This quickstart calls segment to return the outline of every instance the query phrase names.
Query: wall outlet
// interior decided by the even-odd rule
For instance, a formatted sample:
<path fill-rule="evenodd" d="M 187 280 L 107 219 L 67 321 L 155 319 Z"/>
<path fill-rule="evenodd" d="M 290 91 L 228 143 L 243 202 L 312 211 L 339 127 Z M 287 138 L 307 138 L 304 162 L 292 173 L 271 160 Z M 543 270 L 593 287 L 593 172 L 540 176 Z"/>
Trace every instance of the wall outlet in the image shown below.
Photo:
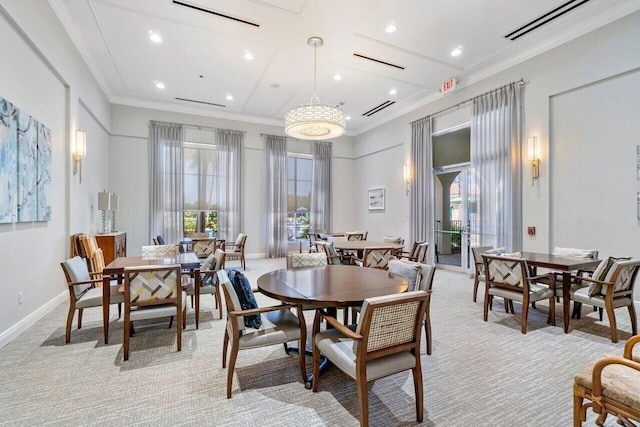
<path fill-rule="evenodd" d="M 23 292 L 18 292 L 18 305 L 21 305 L 23 302 Z"/>

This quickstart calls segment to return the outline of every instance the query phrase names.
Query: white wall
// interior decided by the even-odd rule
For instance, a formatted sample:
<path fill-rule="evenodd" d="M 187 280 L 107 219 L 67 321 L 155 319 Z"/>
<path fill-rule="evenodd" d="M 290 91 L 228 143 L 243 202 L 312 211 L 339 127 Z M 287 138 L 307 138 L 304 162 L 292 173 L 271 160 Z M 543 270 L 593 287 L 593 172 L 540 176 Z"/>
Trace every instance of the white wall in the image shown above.
<path fill-rule="evenodd" d="M 639 42 L 640 38 L 640 11 L 624 18 L 447 96 L 356 137 L 354 149 L 356 158 L 355 195 L 362 194 L 371 186 L 397 187 L 403 163 L 407 163 L 410 150 L 410 122 L 455 105 L 469 98 L 523 77 L 526 82 L 523 88 L 523 145 L 528 136 L 537 136 L 542 145 L 540 178 L 531 186 L 529 165 L 526 161 L 526 148 L 523 152 L 523 244 L 525 250 L 545 252 L 556 246 L 592 247 L 600 250 L 601 256 L 614 255 L 640 256 L 640 246 L 619 247 L 616 243 L 622 241 L 637 242 L 639 232 L 634 210 L 625 205 L 627 227 L 593 228 L 576 229 L 574 219 L 565 217 L 553 217 L 551 187 L 560 186 L 567 176 L 557 173 L 575 162 L 571 156 L 552 155 L 553 169 L 550 169 L 549 144 L 564 144 L 562 140 L 550 140 L 552 126 L 587 123 L 595 136 L 600 124 L 597 111 L 586 111 L 579 109 L 579 105 L 603 104 L 611 94 L 588 90 L 573 98 L 565 110 L 573 108 L 586 114 L 582 117 L 551 116 L 550 106 L 555 97 L 586 85 L 640 68 Z M 356 222 L 367 225 L 371 235 L 382 235 L 392 224 L 405 230 L 403 235 L 408 236 L 408 217 L 403 214 L 408 208 L 408 198 L 404 198 L 398 207 L 388 205 L 383 215 L 368 212 L 364 200 L 357 199 Z M 600 159 L 612 146 L 611 138 L 619 138 L 623 135 L 637 135 L 637 111 L 637 103 L 634 108 L 616 124 L 625 131 L 610 133 L 607 141 L 590 142 L 582 153 L 591 159 Z M 626 183 L 621 185 L 619 181 L 630 177 L 610 173 L 613 166 L 610 162 L 597 169 L 597 176 L 610 184 L 606 187 L 617 194 L 616 200 L 632 203 L 633 193 Z M 616 220 L 611 214 L 610 207 L 590 205 L 593 217 L 603 225 Z M 572 180 L 581 180 L 580 176 L 594 172 L 577 167 L 568 169 L 577 174 Z M 634 81 L 625 86 L 629 96 L 638 95 L 638 84 Z M 384 150 L 402 151 L 404 155 L 378 156 L 374 152 Z M 551 235 L 551 223 L 557 231 L 569 226 L 572 233 Z M 531 237 L 525 234 L 528 225 L 536 225 L 538 235 Z M 384 173 L 371 177 L 370 170 L 398 171 L 396 173 Z M 632 142 L 621 142 L 613 146 L 624 145 L 628 149 Z M 395 147 L 399 143 L 404 144 L 402 150 Z M 637 289 L 636 300 L 640 293 Z"/>
<path fill-rule="evenodd" d="M 128 233 L 128 255 L 139 254 L 141 246 L 151 242 L 148 227 L 149 206 L 148 189 L 148 125 L 151 120 L 163 121 L 246 131 L 244 142 L 244 231 L 248 236 L 246 252 L 251 256 L 264 256 L 266 252 L 266 213 L 264 143 L 260 133 L 282 135 L 284 127 L 279 127 L 200 116 L 118 105 L 112 105 L 112 130 L 110 149 L 110 189 L 120 195 L 119 229 Z M 351 137 L 344 136 L 333 142 L 334 163 L 333 168 L 333 213 L 335 230 L 345 230 L 354 228 L 352 199 L 353 195 L 353 146 Z M 288 140 L 289 152 L 311 154 L 311 142 Z M 215 137 L 210 133 L 211 141 Z"/>
<path fill-rule="evenodd" d="M 88 195 L 94 193 L 94 187 L 106 185 L 107 171 L 103 166 L 98 172 L 83 170 L 83 183 L 79 184 L 71 173 L 70 136 L 79 124 L 92 130 L 92 120 L 82 112 L 83 108 L 108 126 L 109 122 L 109 110 L 107 101 L 46 1 L 36 0 L 11 1 L 1 0 L 0 5 L 0 55 L 3 59 L 3 65 L 0 69 L 0 94 L 50 128 L 52 140 L 52 190 L 51 194 L 52 218 L 49 222 L 0 225 L 0 247 L 4 249 L 0 261 L 0 292 L 3 296 L 0 300 L 0 348 L 59 302 L 68 298 L 64 278 L 59 263 L 68 255 L 68 236 L 73 224 L 80 223 L 84 227 L 92 223 Z M 93 149 L 96 154 L 104 151 L 107 141 L 104 131 L 96 137 L 88 132 L 88 161 Z M 18 305 L 18 292 L 23 292 L 23 305 Z"/>

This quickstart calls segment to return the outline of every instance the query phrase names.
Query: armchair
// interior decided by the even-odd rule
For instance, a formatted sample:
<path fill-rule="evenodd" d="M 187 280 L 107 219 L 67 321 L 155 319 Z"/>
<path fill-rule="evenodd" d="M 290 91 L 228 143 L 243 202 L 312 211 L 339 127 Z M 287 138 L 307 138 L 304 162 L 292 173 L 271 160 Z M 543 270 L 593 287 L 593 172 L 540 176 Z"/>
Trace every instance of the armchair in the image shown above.
<path fill-rule="evenodd" d="M 552 273 L 530 277 L 525 259 L 520 258 L 483 254 L 485 277 L 485 287 L 483 319 L 486 323 L 488 319 L 488 313 L 490 302 L 495 295 L 504 299 L 506 308 L 509 301 L 518 301 L 522 303 L 521 333 L 526 334 L 529 303 L 549 299 L 549 309 L 548 322 L 555 326 L 555 278 Z"/>
<path fill-rule="evenodd" d="M 217 249 L 214 253 L 210 254 L 204 262 L 199 272 L 200 276 L 200 287 L 199 291 L 200 295 L 205 294 L 210 294 L 214 296 L 215 306 L 218 310 L 220 319 L 222 319 L 222 304 L 217 272 L 225 267 L 225 253 L 221 249 Z M 194 284 L 196 281 L 190 280 L 186 288 L 186 294 L 191 297 L 192 306 L 197 305 L 195 306 L 196 316 L 196 328 L 199 328 L 199 317 L 201 298 L 197 299 L 198 303 L 194 305 L 194 298 L 196 291 Z"/>
<path fill-rule="evenodd" d="M 413 291 L 405 293 L 366 299 L 363 304 L 361 317 L 355 328 L 345 326 L 321 310 L 316 311 L 313 328 L 313 393 L 318 391 L 320 358 L 321 352 L 348 376 L 355 380 L 360 408 L 360 426 L 369 425 L 368 396 L 367 383 L 374 380 L 407 370 L 412 370 L 416 403 L 416 418 L 419 423 L 423 421 L 423 385 L 420 355 L 420 345 L 421 329 L 427 297 L 427 293 L 423 291 Z M 323 319 L 334 328 L 320 332 L 320 323 Z"/>
<path fill-rule="evenodd" d="M 124 325 L 123 357 L 125 361 L 129 359 L 129 349 L 130 337 L 133 331 L 133 321 L 156 318 L 176 316 L 177 351 L 181 351 L 182 330 L 186 325 L 186 294 L 181 288 L 181 268 L 179 264 L 156 267 L 131 267 L 125 268 L 124 273 L 125 278 L 124 287 L 125 316 Z"/>
<path fill-rule="evenodd" d="M 582 276 L 572 276 L 578 285 L 585 283 L 589 284 L 589 287 L 583 286 L 572 287 L 571 294 L 571 300 L 579 306 L 576 311 L 580 313 L 580 305 L 585 304 L 605 309 L 610 325 L 611 342 L 617 342 L 617 330 L 615 312 L 615 308 L 627 307 L 630 317 L 633 335 L 637 334 L 637 321 L 633 299 L 633 291 L 640 264 L 640 260 L 618 260 L 608 256 L 598 267 L 591 278 Z"/>
<path fill-rule="evenodd" d="M 368 248 L 364 251 L 362 260 L 355 259 L 354 261 L 356 265 L 363 267 L 368 267 L 382 269 L 387 269 L 388 267 L 389 258 L 394 254 L 394 248 L 391 247 L 385 248 L 376 247 L 378 248 Z"/>
<path fill-rule="evenodd" d="M 635 426 L 629 420 L 640 422 L 640 358 L 640 336 L 636 335 L 628 340 L 624 349 L 623 357 L 608 356 L 585 366 L 575 374 L 573 390 L 573 427 L 580 427 L 586 419 L 587 408 L 592 407 L 594 412 L 599 415 L 596 424 L 603 425 L 608 414 L 618 417 L 618 424 L 630 427 Z M 583 404 L 585 398 L 590 402 Z"/>
<path fill-rule="evenodd" d="M 103 292 L 99 286 L 102 282 L 102 277 L 92 279 L 85 263 L 78 255 L 61 263 L 61 266 L 65 275 L 70 295 L 70 304 L 67 318 L 65 336 L 65 344 L 70 342 L 72 324 L 75 311 L 78 310 L 78 329 L 82 328 L 82 321 L 83 309 L 91 307 L 102 307 L 103 303 Z M 113 284 L 110 288 L 110 300 L 111 304 L 118 304 L 119 314 L 124 300 L 123 295 L 118 292 L 119 285 Z"/>
<path fill-rule="evenodd" d="M 297 310 L 297 317 L 290 310 L 295 305 L 283 304 L 276 306 L 264 307 L 242 310 L 238 295 L 225 270 L 221 270 L 217 273 L 219 283 L 222 285 L 225 297 L 227 310 L 227 325 L 224 336 L 222 362 L 222 367 L 226 368 L 227 352 L 229 345 L 231 350 L 227 375 L 227 387 L 226 392 L 227 398 L 231 398 L 233 375 L 238 352 L 240 350 L 282 344 L 287 348 L 286 342 L 298 341 L 300 350 L 304 348 L 306 341 L 306 326 L 302 310 Z M 259 315 L 263 321 L 259 329 L 248 330 L 244 321 L 244 316 Z M 303 381 L 306 381 L 305 351 L 299 351 L 299 363 Z"/>
<path fill-rule="evenodd" d="M 240 233 L 234 243 L 225 243 L 225 254 L 227 260 L 232 260 L 239 259 L 241 262 L 241 267 L 246 270 L 245 252 L 245 248 L 247 237 L 247 235 Z"/>

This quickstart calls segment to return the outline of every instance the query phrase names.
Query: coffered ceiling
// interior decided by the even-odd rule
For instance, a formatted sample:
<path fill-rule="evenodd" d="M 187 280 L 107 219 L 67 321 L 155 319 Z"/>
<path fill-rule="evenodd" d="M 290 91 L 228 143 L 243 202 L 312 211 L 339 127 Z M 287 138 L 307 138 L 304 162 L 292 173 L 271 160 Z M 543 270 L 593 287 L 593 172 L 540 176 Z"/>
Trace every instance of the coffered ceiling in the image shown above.
<path fill-rule="evenodd" d="M 310 36 L 322 36 L 325 45 L 317 49 L 317 93 L 322 104 L 339 105 L 351 119 L 347 123 L 347 133 L 353 136 L 444 95 L 438 91 L 442 82 L 454 76 L 464 86 L 637 10 L 637 0 L 222 0 L 49 0 L 112 103 L 181 111 L 283 126 L 285 112 L 293 106 L 309 103 L 313 92 L 314 51 L 306 42 Z M 532 21 L 533 30 L 513 40 L 504 36 Z M 388 101 L 390 105 L 367 117 L 362 114 Z M 155 42 L 149 38 L 155 33 L 163 41 Z M 386 32 L 388 25 L 395 25 L 395 32 Z M 456 47 L 462 52 L 457 56 L 450 55 Z"/>

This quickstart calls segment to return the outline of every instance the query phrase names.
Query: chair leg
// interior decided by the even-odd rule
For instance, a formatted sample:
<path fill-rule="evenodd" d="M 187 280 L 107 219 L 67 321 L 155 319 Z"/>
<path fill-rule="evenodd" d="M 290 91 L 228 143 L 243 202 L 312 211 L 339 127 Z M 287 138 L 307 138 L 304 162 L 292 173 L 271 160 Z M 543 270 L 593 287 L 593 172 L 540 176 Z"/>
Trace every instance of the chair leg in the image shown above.
<path fill-rule="evenodd" d="M 582 305 L 583 304 L 576 302 L 573 303 L 573 308 L 571 316 L 571 318 L 580 319 L 581 315 L 581 311 Z"/>
<path fill-rule="evenodd" d="M 611 332 L 611 339 L 613 343 L 617 343 L 617 328 L 614 310 L 612 306 L 609 304 L 605 304 L 606 306 L 607 316 L 609 320 Z"/>
<path fill-rule="evenodd" d="M 124 326 L 123 331 L 124 329 L 123 350 L 123 358 L 126 362 L 129 358 L 129 351 L 130 337 L 131 327 L 130 329 L 131 324 L 129 315 L 125 312 Z"/>
<path fill-rule="evenodd" d="M 118 303 L 118 319 L 121 319 L 122 311 L 122 303 Z"/>
<path fill-rule="evenodd" d="M 235 365 L 237 357 L 238 351 L 237 345 L 233 345 L 233 342 L 232 345 L 229 363 L 227 375 L 227 398 L 231 399 L 232 383 L 233 378 Z"/>
<path fill-rule="evenodd" d="M 425 313 L 424 325 L 426 341 L 427 355 L 431 355 L 432 353 L 432 337 L 430 317 L 430 308 L 428 304 Z"/>
<path fill-rule="evenodd" d="M 227 330 L 225 329 L 224 337 L 223 342 L 223 346 L 222 351 L 223 349 L 222 360 L 222 368 L 226 368 L 227 348 L 228 348 L 229 338 Z"/>
<path fill-rule="evenodd" d="M 219 314 L 219 319 L 222 319 L 223 315 L 222 312 L 222 304 L 221 299 L 220 290 L 219 286 L 216 286 L 215 293 L 215 297 L 216 307 L 218 308 Z"/>
<path fill-rule="evenodd" d="M 483 306 L 483 320 L 486 322 L 488 319 L 488 315 L 489 305 L 491 297 L 488 293 L 488 289 L 485 289 L 484 303 Z"/>
<path fill-rule="evenodd" d="M 556 322 L 555 321 L 555 304 L 556 302 L 554 297 L 549 298 L 549 314 L 548 323 L 553 326 L 555 326 Z"/>
<path fill-rule="evenodd" d="M 606 412 L 604 412 L 598 416 L 595 423 L 599 426 L 603 426 L 605 422 L 608 415 L 608 413 Z M 627 425 L 620 422 L 620 419 L 618 419 L 618 424 Z"/>
<path fill-rule="evenodd" d="M 529 306 L 528 302 L 528 298 L 524 298 L 522 304 L 522 311 L 521 326 L 521 330 L 522 334 L 526 334 L 527 329 L 527 325 L 528 311 Z"/>
<path fill-rule="evenodd" d="M 509 306 L 512 314 L 515 314 L 514 306 L 513 304 L 513 300 L 509 300 Z"/>
<path fill-rule="evenodd" d="M 77 320 L 78 329 L 81 329 L 82 325 L 82 321 L 83 309 L 81 308 L 79 309 L 78 310 L 78 322 Z"/>
<path fill-rule="evenodd" d="M 583 419 L 582 418 L 581 412 L 583 400 L 583 397 L 574 393 L 573 400 L 573 427 L 581 427 Z"/>
<path fill-rule="evenodd" d="M 70 338 L 73 319 L 75 312 L 75 303 L 72 301 L 70 304 L 67 318 L 65 336 L 65 343 L 69 343 L 70 342 Z"/>
<path fill-rule="evenodd" d="M 170 318 L 170 322 L 168 328 L 169 329 L 171 329 L 173 323 L 174 317 L 175 316 L 171 316 Z"/>
<path fill-rule="evenodd" d="M 421 365 L 418 358 L 416 365 L 412 370 L 413 375 L 414 387 L 416 403 L 416 419 L 418 423 L 422 423 L 423 421 L 424 404 L 423 401 L 423 382 L 422 378 Z M 365 386 L 365 392 L 366 390 L 366 384 Z"/>
<path fill-rule="evenodd" d="M 599 320 L 602 321 L 603 321 L 603 311 L 602 307 L 598 307 L 599 316 Z M 595 306 L 594 308 L 596 308 Z"/>
<path fill-rule="evenodd" d="M 637 321 L 636 314 L 633 301 L 632 301 L 628 308 L 629 313 L 632 327 L 632 333 L 633 335 L 637 335 Z"/>
<path fill-rule="evenodd" d="M 187 312 L 187 308 L 185 307 L 184 311 L 183 309 L 182 322 L 182 329 L 186 329 Z"/>
<path fill-rule="evenodd" d="M 475 303 L 477 300 L 477 293 L 479 284 L 479 280 L 477 276 L 476 276 L 474 280 L 473 295 L 473 302 Z"/>
<path fill-rule="evenodd" d="M 357 392 L 359 403 L 360 409 L 360 424 L 362 427 L 369 426 L 368 417 L 368 394 L 366 378 L 367 377 L 357 376 L 356 381 Z"/>
<path fill-rule="evenodd" d="M 312 382 L 312 391 L 317 393 L 319 377 L 320 352 L 316 346 L 312 338 L 312 348 L 313 362 L 312 373 L 313 377 Z"/>

